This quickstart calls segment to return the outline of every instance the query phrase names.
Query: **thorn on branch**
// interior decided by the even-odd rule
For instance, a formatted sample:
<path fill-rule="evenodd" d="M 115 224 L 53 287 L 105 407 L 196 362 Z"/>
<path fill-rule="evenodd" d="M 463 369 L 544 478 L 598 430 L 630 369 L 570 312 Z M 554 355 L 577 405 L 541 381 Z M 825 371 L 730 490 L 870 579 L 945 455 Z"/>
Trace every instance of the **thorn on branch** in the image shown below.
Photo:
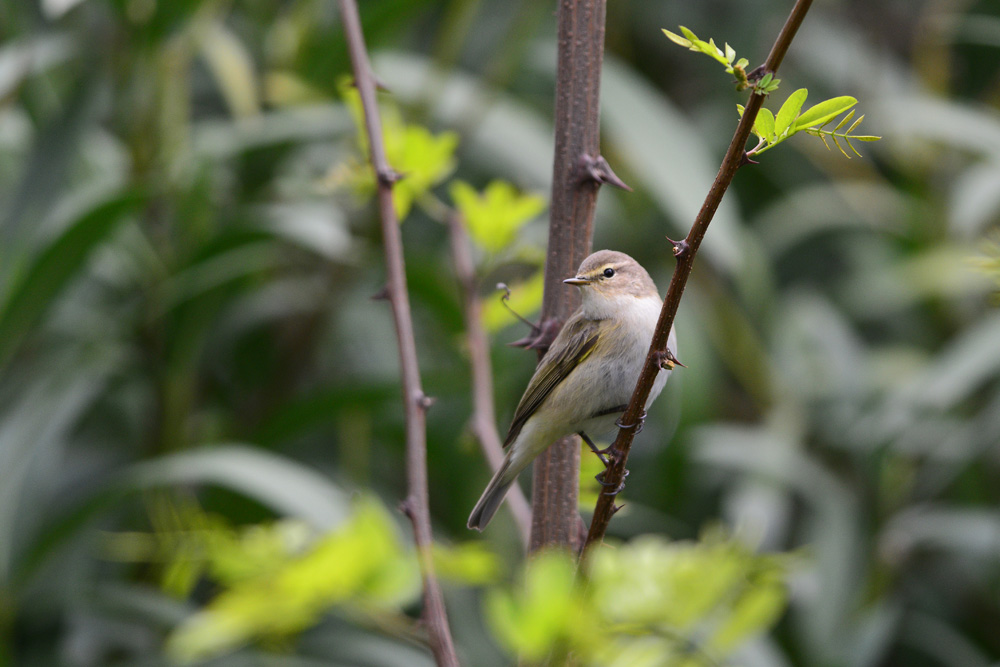
<path fill-rule="evenodd" d="M 383 92 L 391 92 L 391 89 L 378 77 L 373 73 L 370 72 L 369 74 L 377 90 Z M 349 83 L 350 87 L 357 87 L 356 80 L 352 77 Z"/>
<path fill-rule="evenodd" d="M 615 514 L 622 509 L 623 509 L 624 505 L 618 505 L 612 504 L 611 513 L 613 515 Z"/>
<path fill-rule="evenodd" d="M 377 178 L 380 184 L 388 186 L 392 186 L 396 182 L 403 179 L 404 175 L 390 167 L 387 167 L 377 170 Z"/>
<path fill-rule="evenodd" d="M 399 503 L 399 510 L 413 522 L 415 516 L 414 511 L 412 500 L 410 497 L 408 497 Z"/>
<path fill-rule="evenodd" d="M 767 72 L 765 65 L 766 64 L 762 64 L 746 73 L 746 77 L 748 81 L 752 84 L 762 79 Z"/>
<path fill-rule="evenodd" d="M 686 365 L 680 362 L 669 348 L 658 351 L 655 354 L 657 364 L 662 369 L 669 370 L 673 370 L 675 366 L 678 366 L 686 368 Z"/>
<path fill-rule="evenodd" d="M 688 253 L 690 249 L 686 239 L 676 241 L 667 236 L 667 240 L 672 244 L 675 258 L 680 259 Z"/>
<path fill-rule="evenodd" d="M 390 300 L 390 294 L 388 286 L 383 286 L 380 290 L 371 296 L 370 298 L 374 301 Z"/>
<path fill-rule="evenodd" d="M 754 160 L 750 157 L 750 153 L 744 151 L 741 157 L 738 167 L 740 167 L 751 164 L 759 164 L 759 161 Z"/>
<path fill-rule="evenodd" d="M 551 345 L 562 326 L 562 322 L 556 318 L 549 318 L 541 323 L 537 332 L 516 341 L 507 344 L 512 347 L 518 347 L 530 350 L 538 350 L 547 351 L 549 346 Z"/>
<path fill-rule="evenodd" d="M 608 184 L 621 189 L 631 192 L 632 188 L 625 183 L 614 173 L 609 164 L 604 157 L 599 155 L 595 158 L 587 154 L 583 154 L 580 159 L 579 166 L 582 172 L 580 181 L 591 180 L 600 184 Z"/>

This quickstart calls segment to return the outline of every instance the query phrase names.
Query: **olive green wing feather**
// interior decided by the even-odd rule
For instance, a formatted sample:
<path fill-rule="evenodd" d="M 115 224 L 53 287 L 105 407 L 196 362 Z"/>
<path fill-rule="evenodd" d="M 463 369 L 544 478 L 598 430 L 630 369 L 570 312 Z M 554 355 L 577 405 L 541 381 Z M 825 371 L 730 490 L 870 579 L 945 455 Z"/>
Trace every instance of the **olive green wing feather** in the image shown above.
<path fill-rule="evenodd" d="M 557 337 L 549 351 L 542 359 L 516 409 L 510 429 L 504 443 L 504 448 L 515 440 L 524 425 L 554 389 L 590 354 L 597 342 L 599 335 L 598 321 L 575 317 L 569 320 Z"/>

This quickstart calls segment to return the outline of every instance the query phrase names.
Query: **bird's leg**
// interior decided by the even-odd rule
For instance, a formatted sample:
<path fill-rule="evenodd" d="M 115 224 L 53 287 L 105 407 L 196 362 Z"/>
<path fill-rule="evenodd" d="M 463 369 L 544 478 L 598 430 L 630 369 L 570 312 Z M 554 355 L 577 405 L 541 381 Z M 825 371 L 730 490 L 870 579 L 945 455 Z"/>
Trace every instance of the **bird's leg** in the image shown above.
<path fill-rule="evenodd" d="M 589 437 L 587 434 L 581 431 L 577 433 L 598 457 L 607 469 L 609 461 L 606 455 L 611 448 L 610 445 L 608 448 L 602 449 L 598 448 Z"/>
<path fill-rule="evenodd" d="M 626 429 L 635 429 L 635 435 L 638 435 L 642 430 L 647 413 L 644 409 L 635 424 L 624 424 L 621 417 L 615 423 L 619 428 Z M 612 491 L 606 491 L 603 495 L 616 496 L 625 488 L 625 479 L 629 474 L 629 470 L 625 469 L 623 472 L 622 482 Z M 608 487 L 612 485 L 604 480 L 604 476 L 608 469 L 606 464 L 606 469 L 596 477 L 597 481 L 603 486 Z M 613 448 L 613 445 L 607 449 Z"/>
<path fill-rule="evenodd" d="M 595 476 L 595 480 L 604 487 L 609 487 L 612 483 L 605 482 L 604 478 L 610 464 L 607 454 L 612 450 L 613 444 L 604 449 L 598 448 L 585 433 L 581 431 L 577 434 L 584 440 L 605 466 L 605 470 Z M 623 480 L 613 492 L 606 492 L 606 495 L 616 495 L 624 489 L 624 482 Z M 626 468 L 623 478 L 628 476 L 629 472 Z"/>
<path fill-rule="evenodd" d="M 635 429 L 635 435 L 638 435 L 642 431 L 647 412 L 643 410 L 636 424 L 624 424 L 621 418 L 615 421 L 615 425 L 622 429 Z"/>

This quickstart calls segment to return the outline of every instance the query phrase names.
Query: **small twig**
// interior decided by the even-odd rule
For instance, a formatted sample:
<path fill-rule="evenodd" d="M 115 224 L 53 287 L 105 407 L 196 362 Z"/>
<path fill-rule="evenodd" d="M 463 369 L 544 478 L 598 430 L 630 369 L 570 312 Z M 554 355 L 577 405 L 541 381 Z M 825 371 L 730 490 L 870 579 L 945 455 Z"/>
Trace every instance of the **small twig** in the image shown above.
<path fill-rule="evenodd" d="M 509 301 L 511 294 L 510 287 L 501 282 L 496 285 L 497 290 L 501 290 L 505 293 L 501 297 L 501 302 L 507 311 L 522 323 L 529 327 L 533 335 L 538 335 L 541 331 L 542 327 L 532 322 L 521 315 L 510 306 Z"/>
<path fill-rule="evenodd" d="M 387 291 L 393 314 L 400 357 L 406 421 L 406 451 L 408 494 L 403 506 L 413 525 L 416 546 L 423 582 L 423 619 L 428 631 L 430 647 L 439 666 L 457 667 L 458 662 L 452 640 L 441 590 L 435 574 L 430 556 L 432 537 L 428 503 L 428 488 L 426 464 L 426 428 L 425 411 L 430 404 L 421 387 L 414 335 L 406 283 L 401 237 L 392 198 L 393 171 L 386 160 L 381 124 L 375 97 L 375 83 L 368 56 L 355 0 L 340 0 L 339 4 L 356 85 L 361 99 L 369 142 L 371 163 L 378 177 L 377 193 L 387 270 Z"/>
<path fill-rule="evenodd" d="M 682 242 L 672 242 L 677 262 L 643 368 L 628 406 L 622 418 L 624 425 L 637 423 L 660 367 L 669 334 L 698 249 L 717 208 L 740 166 L 746 163 L 746 145 L 756 118 L 765 98 L 762 94 L 752 93 L 718 173 L 686 239 Z M 776 72 L 798 28 L 812 4 L 812 0 L 797 0 L 760 71 L 761 75 Z M 625 467 L 635 432 L 630 429 L 621 428 L 609 452 L 610 465 L 605 475 L 605 482 L 615 488 L 624 480 Z M 585 551 L 602 541 L 615 510 L 614 498 L 602 494 L 598 500 L 586 542 Z"/>
<path fill-rule="evenodd" d="M 453 261 L 456 273 L 462 292 L 467 341 L 469 350 L 473 389 L 473 413 L 470 426 L 493 471 L 498 470 L 503 460 L 503 448 L 496 425 L 492 370 L 487 336 L 482 324 L 482 304 L 476 292 L 475 271 L 467 233 L 457 212 L 452 212 L 447 218 Z M 531 508 L 521 488 L 515 484 L 507 496 L 507 503 L 516 521 L 523 544 L 527 547 L 530 535 L 531 519 Z"/>

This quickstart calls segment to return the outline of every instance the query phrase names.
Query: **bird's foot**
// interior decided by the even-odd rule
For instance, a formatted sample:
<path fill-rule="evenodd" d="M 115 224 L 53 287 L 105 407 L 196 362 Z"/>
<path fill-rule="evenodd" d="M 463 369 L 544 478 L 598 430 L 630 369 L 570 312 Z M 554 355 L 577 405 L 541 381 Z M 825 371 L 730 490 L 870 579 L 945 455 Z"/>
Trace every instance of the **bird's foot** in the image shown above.
<path fill-rule="evenodd" d="M 625 468 L 624 472 L 622 482 L 618 484 L 614 491 L 610 491 L 604 492 L 604 495 L 615 496 L 625 488 L 625 478 L 627 478 L 629 474 L 629 470 Z M 595 476 L 595 480 L 600 484 L 606 488 L 613 486 L 613 483 L 605 481 L 604 477 L 607 472 L 607 469 Z"/>
<path fill-rule="evenodd" d="M 625 468 L 622 480 L 612 491 L 605 491 L 601 494 L 612 497 L 617 496 L 625 487 L 625 478 L 627 478 L 629 474 L 629 470 Z M 613 486 L 613 483 L 604 481 L 604 477 L 607 470 L 594 477 L 599 483 L 606 488 Z"/>

